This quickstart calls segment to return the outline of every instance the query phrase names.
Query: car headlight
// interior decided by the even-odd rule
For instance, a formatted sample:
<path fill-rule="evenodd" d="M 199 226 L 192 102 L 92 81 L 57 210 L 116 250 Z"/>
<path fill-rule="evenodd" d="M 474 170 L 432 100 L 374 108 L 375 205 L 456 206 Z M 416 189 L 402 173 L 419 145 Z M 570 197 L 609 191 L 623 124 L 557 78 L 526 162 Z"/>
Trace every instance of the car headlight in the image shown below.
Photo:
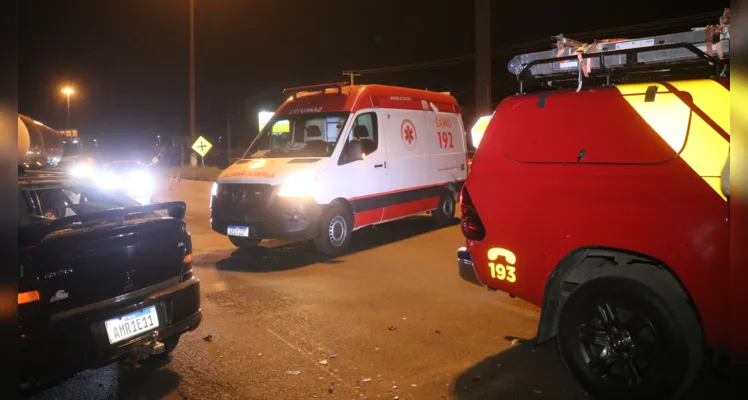
<path fill-rule="evenodd" d="M 154 186 L 152 177 L 146 171 L 135 171 L 130 173 L 127 180 L 127 192 L 128 194 L 137 198 L 150 198 Z"/>
<path fill-rule="evenodd" d="M 107 190 L 114 190 L 121 189 L 122 185 L 121 178 L 115 173 L 110 171 L 106 171 L 99 174 L 96 180 L 97 185 L 101 188 Z"/>
<path fill-rule="evenodd" d="M 298 173 L 289 176 L 285 183 L 280 188 L 278 195 L 282 197 L 312 197 L 315 195 L 317 187 L 317 178 L 313 175 L 309 173 Z"/>
<path fill-rule="evenodd" d="M 83 164 L 78 164 L 73 166 L 70 171 L 71 175 L 76 178 L 82 178 L 91 177 L 93 170 L 89 164 L 85 163 Z"/>

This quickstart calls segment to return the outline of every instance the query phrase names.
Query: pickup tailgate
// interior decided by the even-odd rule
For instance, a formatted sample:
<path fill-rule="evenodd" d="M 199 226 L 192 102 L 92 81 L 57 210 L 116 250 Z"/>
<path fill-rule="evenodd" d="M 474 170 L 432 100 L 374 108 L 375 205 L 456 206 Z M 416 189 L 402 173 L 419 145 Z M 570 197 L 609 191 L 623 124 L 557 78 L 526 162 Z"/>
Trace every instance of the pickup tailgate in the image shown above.
<path fill-rule="evenodd" d="M 39 244 L 21 251 L 24 279 L 27 284 L 33 283 L 33 288 L 39 292 L 41 303 L 46 304 L 45 309 L 51 314 L 112 298 L 169 280 L 176 283 L 180 280 L 184 259 L 191 246 L 189 235 L 182 220 L 166 217 L 152 217 L 132 220 L 107 221 L 87 227 L 63 229 L 48 236 Z"/>

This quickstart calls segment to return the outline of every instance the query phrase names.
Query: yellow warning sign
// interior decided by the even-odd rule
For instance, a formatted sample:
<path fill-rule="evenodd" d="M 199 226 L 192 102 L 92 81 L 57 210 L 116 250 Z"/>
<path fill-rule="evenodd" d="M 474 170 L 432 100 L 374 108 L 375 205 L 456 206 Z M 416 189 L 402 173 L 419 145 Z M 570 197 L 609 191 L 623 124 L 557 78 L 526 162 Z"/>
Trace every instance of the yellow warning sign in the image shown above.
<path fill-rule="evenodd" d="M 152 163 L 155 164 L 157 164 L 159 161 L 158 157 L 153 157 L 152 159 Z"/>
<path fill-rule="evenodd" d="M 206 140 L 206 139 L 201 136 L 195 141 L 191 148 L 202 157 L 203 157 L 209 152 L 212 147 L 212 144 Z"/>

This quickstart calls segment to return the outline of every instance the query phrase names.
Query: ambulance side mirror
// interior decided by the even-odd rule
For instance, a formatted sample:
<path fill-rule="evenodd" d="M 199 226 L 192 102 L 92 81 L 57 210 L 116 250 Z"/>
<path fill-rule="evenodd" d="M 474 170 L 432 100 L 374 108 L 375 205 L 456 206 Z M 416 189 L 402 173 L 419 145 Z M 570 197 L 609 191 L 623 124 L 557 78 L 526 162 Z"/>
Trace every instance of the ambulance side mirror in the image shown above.
<path fill-rule="evenodd" d="M 364 158 L 361 143 L 359 140 L 354 140 L 348 143 L 347 143 L 345 156 L 345 162 L 348 163 L 356 161 L 363 160 Z"/>

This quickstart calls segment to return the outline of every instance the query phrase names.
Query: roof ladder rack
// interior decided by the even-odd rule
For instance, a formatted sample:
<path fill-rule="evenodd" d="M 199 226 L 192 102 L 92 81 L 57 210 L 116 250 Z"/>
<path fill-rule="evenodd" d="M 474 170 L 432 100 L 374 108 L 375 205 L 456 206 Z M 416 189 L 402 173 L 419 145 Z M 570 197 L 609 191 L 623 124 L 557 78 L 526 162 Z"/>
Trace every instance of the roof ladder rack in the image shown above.
<path fill-rule="evenodd" d="M 729 76 L 730 46 L 730 10 L 726 9 L 717 25 L 695 28 L 691 31 L 632 39 L 607 39 L 586 43 L 559 35 L 552 37 L 555 49 L 539 52 L 518 55 L 508 62 L 508 70 L 518 77 L 520 94 L 525 92 L 527 83 L 538 83 L 542 85 L 575 87 L 578 92 L 586 79 L 592 84 L 606 86 L 619 82 L 676 77 L 692 78 L 696 76 L 721 77 Z"/>

